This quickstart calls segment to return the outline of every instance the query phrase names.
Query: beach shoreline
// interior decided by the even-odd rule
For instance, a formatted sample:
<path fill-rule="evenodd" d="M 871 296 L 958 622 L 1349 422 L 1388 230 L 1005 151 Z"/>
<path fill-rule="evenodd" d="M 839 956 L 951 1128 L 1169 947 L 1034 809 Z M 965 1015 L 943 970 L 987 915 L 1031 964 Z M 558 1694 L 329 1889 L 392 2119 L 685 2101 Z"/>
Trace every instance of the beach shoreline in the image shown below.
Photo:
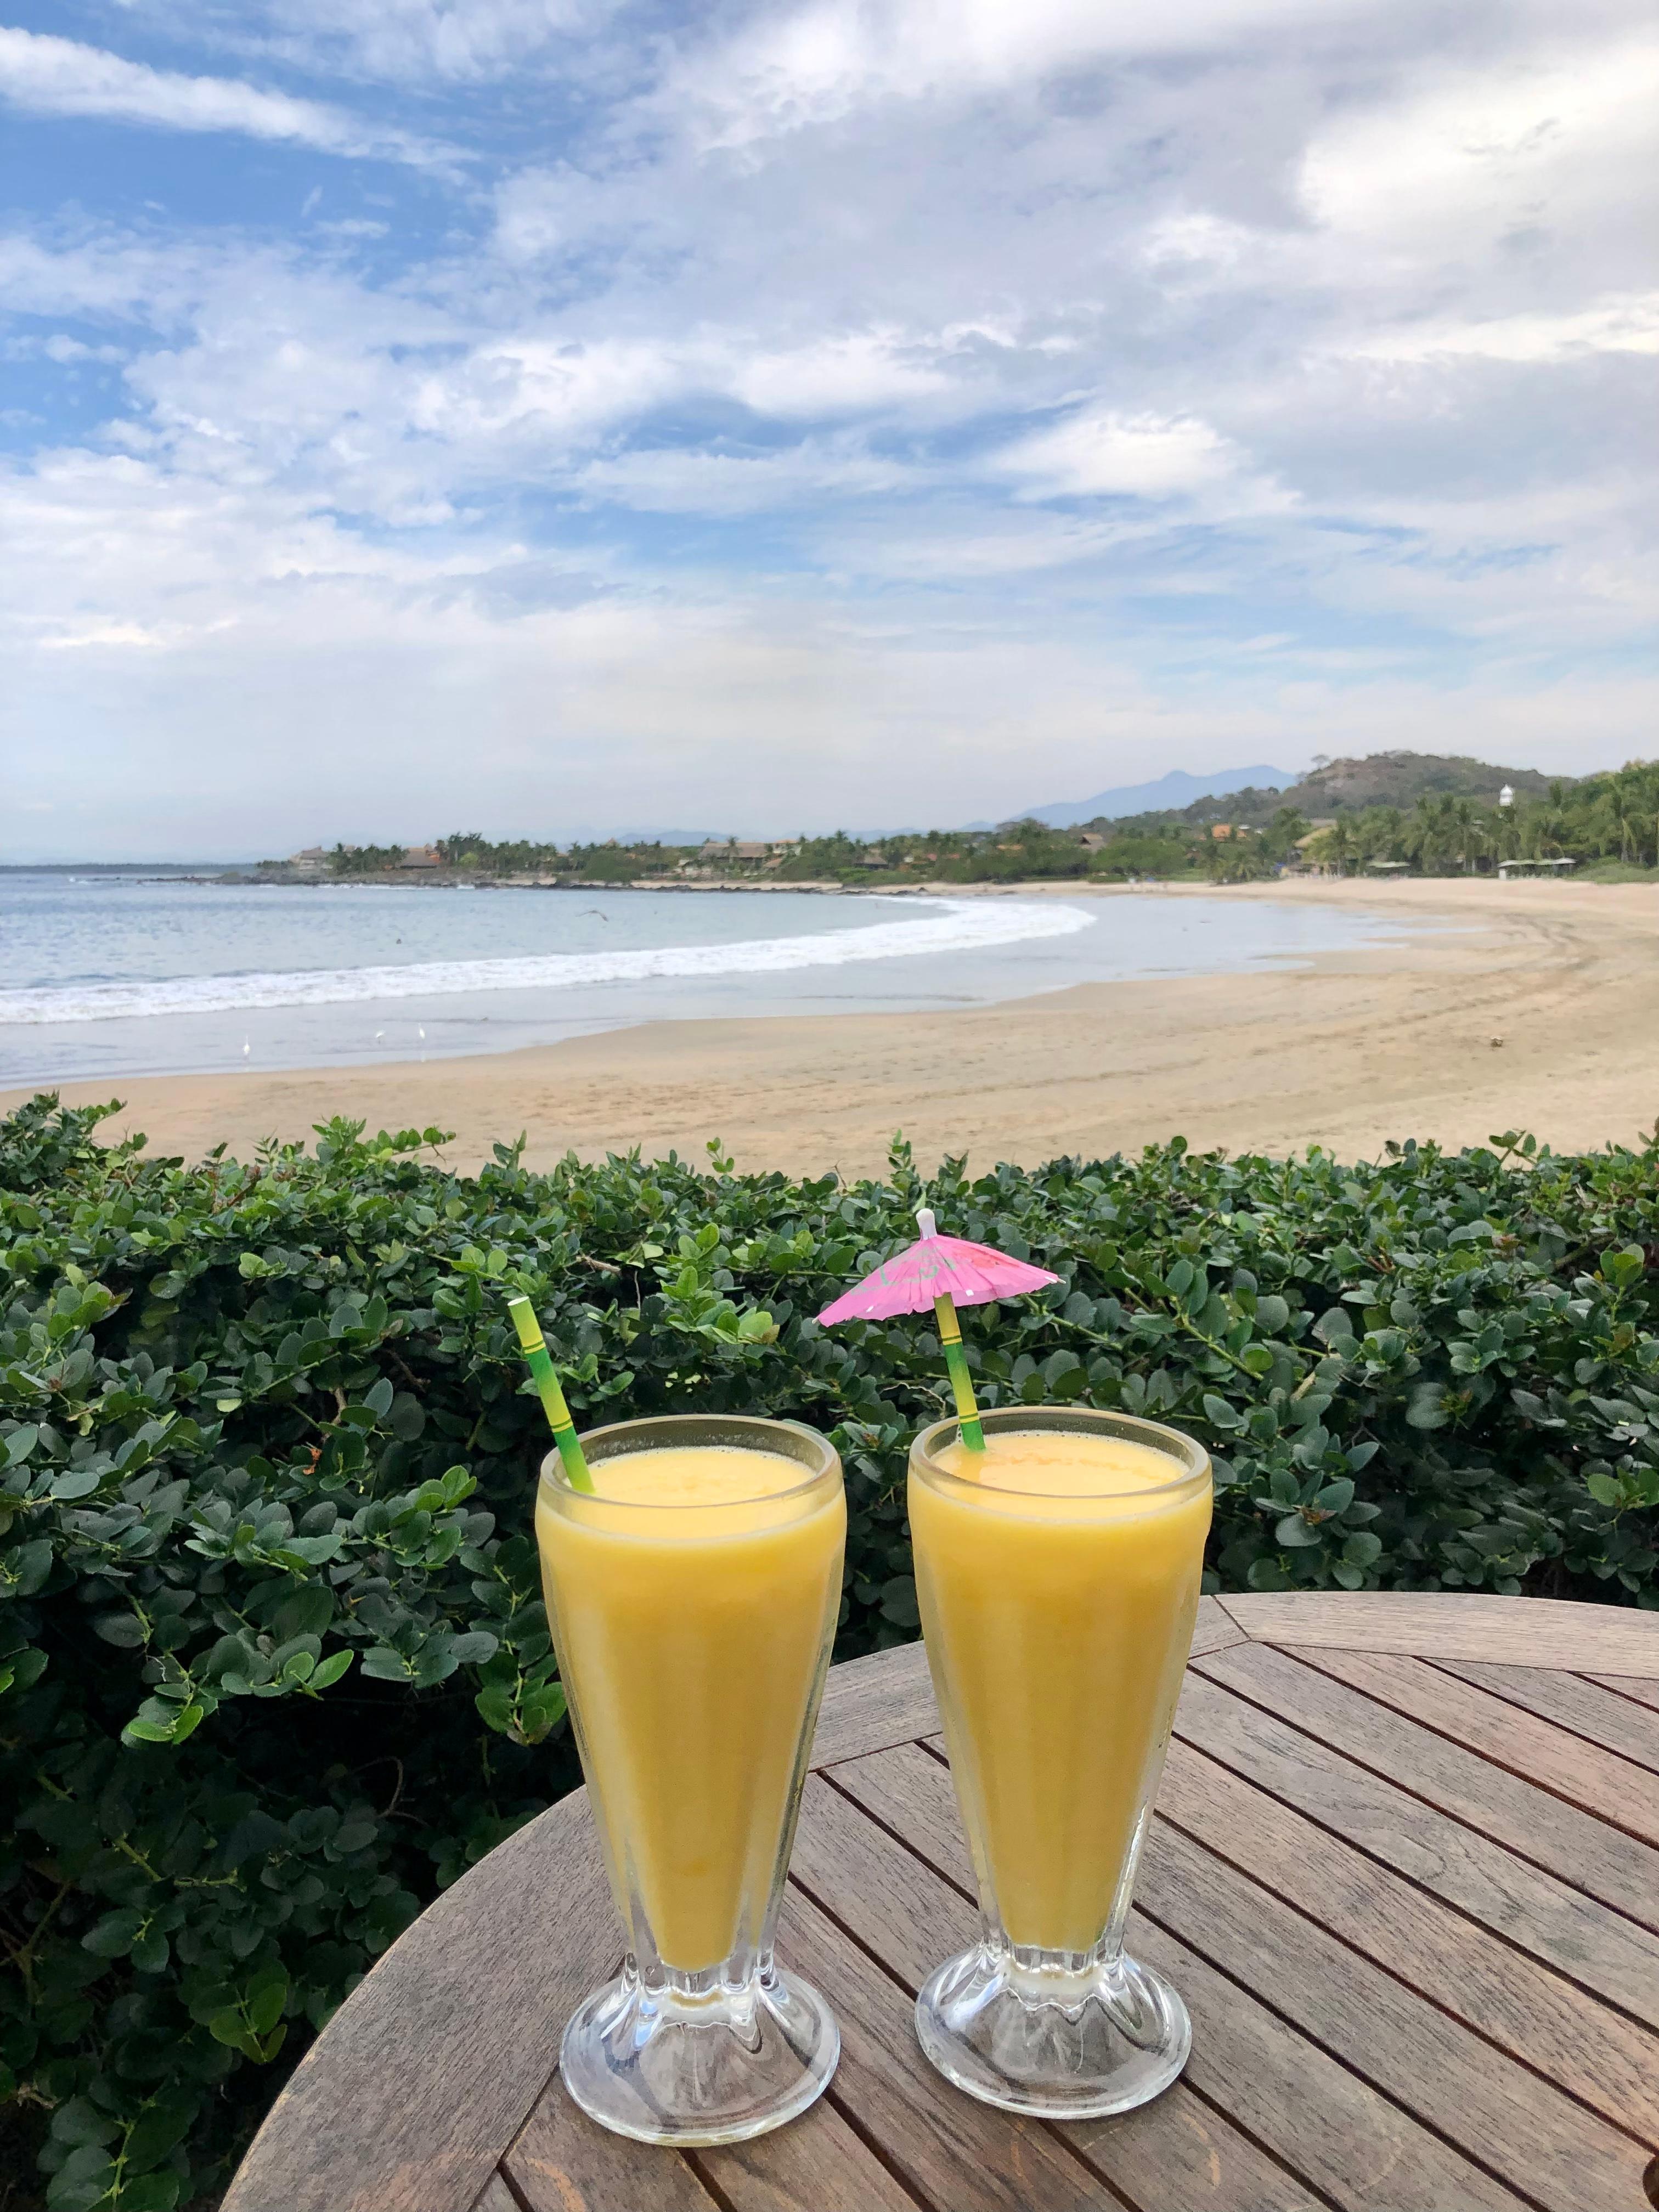
<path fill-rule="evenodd" d="M 1374 1157 L 1389 1139 L 1480 1143 L 1498 1129 L 1528 1129 L 1559 1150 L 1640 1140 L 1659 1114 L 1659 887 L 1468 879 L 1302 880 L 1231 886 L 1170 886 L 1161 896 L 1291 901 L 1413 921 L 1419 933 L 1288 968 L 1103 982 L 946 1013 L 840 1013 L 652 1022 L 501 1054 L 408 1062 L 64 1084 L 65 1103 L 127 1102 L 105 1133 L 146 1132 L 152 1152 L 198 1158 L 220 1143 L 246 1158 L 266 1139 L 310 1140 L 315 1123 L 341 1115 L 377 1129 L 434 1126 L 456 1133 L 443 1158 L 468 1172 L 525 1131 L 526 1164 L 615 1151 L 694 1153 L 718 1136 L 743 1170 L 879 1172 L 894 1130 L 902 1128 L 924 1166 L 965 1151 L 975 1164 L 1111 1153 L 1182 1133 L 1194 1146 L 1283 1154 L 1317 1143 L 1346 1157 Z M 950 895 L 1112 898 L 1122 889 L 1070 880 L 950 888 Z M 0 1091 L 0 1112 L 31 1094 Z M 1421 933 L 1437 917 L 1459 927 Z"/>

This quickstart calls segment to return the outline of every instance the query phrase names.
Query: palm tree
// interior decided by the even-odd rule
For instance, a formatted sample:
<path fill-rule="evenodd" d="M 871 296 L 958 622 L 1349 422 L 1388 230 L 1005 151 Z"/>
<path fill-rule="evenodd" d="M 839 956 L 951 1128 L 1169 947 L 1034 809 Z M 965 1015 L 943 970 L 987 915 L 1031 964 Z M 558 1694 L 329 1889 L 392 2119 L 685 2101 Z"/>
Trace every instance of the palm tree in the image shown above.
<path fill-rule="evenodd" d="M 1473 802 L 1466 798 L 1460 798 L 1452 802 L 1451 818 L 1466 874 L 1473 871 L 1473 856 L 1480 841 L 1480 830 Z"/>
<path fill-rule="evenodd" d="M 1636 856 L 1635 804 L 1627 773 L 1621 773 L 1612 780 L 1609 795 L 1609 808 L 1620 836 L 1620 857 L 1628 861 Z"/>

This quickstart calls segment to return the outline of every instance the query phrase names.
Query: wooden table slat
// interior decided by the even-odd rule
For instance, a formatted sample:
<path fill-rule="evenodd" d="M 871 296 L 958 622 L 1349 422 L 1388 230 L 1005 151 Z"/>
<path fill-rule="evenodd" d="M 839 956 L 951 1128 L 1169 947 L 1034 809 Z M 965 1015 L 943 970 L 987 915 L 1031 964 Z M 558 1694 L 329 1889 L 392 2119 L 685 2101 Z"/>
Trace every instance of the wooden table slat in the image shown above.
<path fill-rule="evenodd" d="M 1648 1927 L 1659 1923 L 1659 1853 L 1475 1753 L 1424 1729 L 1312 1662 L 1341 1655 L 1310 1650 L 1304 1658 L 1252 1644 L 1206 1656 L 1194 1662 L 1200 1672 L 1232 1687 L 1351 1757 Z"/>
<path fill-rule="evenodd" d="M 683 2154 L 611 2135 L 598 2127 L 570 2101 L 556 2076 L 539 2099 L 502 2161 L 502 2170 L 529 2212 L 721 2212 L 718 2202 Z"/>
<path fill-rule="evenodd" d="M 1411 1656 L 1315 1650 L 1306 1653 L 1307 1662 L 1428 1729 L 1655 1847 L 1659 1847 L 1659 1778 L 1621 1757 L 1449 1674 L 1448 1669 Z M 1659 1896 L 1659 1855 L 1651 1863 L 1656 1896 Z"/>
<path fill-rule="evenodd" d="M 1254 1593 L 1227 1595 L 1217 1601 L 1249 1638 L 1258 1642 L 1479 1660 L 1628 1675 L 1659 1683 L 1659 1612 L 1543 1599 L 1401 1593 Z"/>
<path fill-rule="evenodd" d="M 518 2201 L 500 2171 L 493 2172 L 471 2209 L 471 2212 L 522 2212 Z"/>
<path fill-rule="evenodd" d="M 1212 1596 L 1205 1596 L 1200 1600 L 1190 1650 L 1191 1655 L 1198 1656 L 1249 1638 L 1218 1600 Z"/>
<path fill-rule="evenodd" d="M 1591 2113 L 1302 1913 L 1166 1825 L 1154 1824 L 1138 1884 L 1139 1907 L 1274 2012 L 1479 2163 L 1553 2212 L 1605 2212 L 1609 2204 L 1637 2201 L 1649 2153 L 1628 2136 Z"/>
<path fill-rule="evenodd" d="M 849 1662 L 832 1670 L 818 1718 L 811 1763 L 817 1768 L 929 1732 L 939 1725 L 924 1647 L 919 1642 Z"/>
<path fill-rule="evenodd" d="M 1659 1775 L 1659 1712 L 1588 1679 L 1559 1670 L 1470 1662 L 1435 1661 L 1434 1667 Z M 1659 1686 L 1655 1686 L 1656 1707 L 1659 1707 Z"/>
<path fill-rule="evenodd" d="M 914 2212 L 918 2201 L 861 2141 L 831 2098 L 826 2098 L 787 2127 L 748 2142 L 697 2151 L 692 2162 L 717 2193 L 726 2212 Z"/>
<path fill-rule="evenodd" d="M 1605 1910 L 1578 1890 L 1354 1762 L 1194 1672 L 1188 1678 L 1176 1717 L 1176 1737 L 1388 1868 L 1589 1990 L 1659 2029 L 1659 1936 Z"/>
<path fill-rule="evenodd" d="M 1405 1880 L 1364 1858 L 1360 1853 L 1183 1743 L 1173 1744 L 1159 1798 L 1159 1819 L 1377 1964 L 1482 2036 L 1620 2127 L 1659 2145 L 1659 2037 L 1632 2022 Z"/>
<path fill-rule="evenodd" d="M 1595 1672 L 1588 1674 L 1585 1679 L 1631 1701 L 1659 1711 L 1659 1680 L 1650 1680 L 1613 1674 Z"/>

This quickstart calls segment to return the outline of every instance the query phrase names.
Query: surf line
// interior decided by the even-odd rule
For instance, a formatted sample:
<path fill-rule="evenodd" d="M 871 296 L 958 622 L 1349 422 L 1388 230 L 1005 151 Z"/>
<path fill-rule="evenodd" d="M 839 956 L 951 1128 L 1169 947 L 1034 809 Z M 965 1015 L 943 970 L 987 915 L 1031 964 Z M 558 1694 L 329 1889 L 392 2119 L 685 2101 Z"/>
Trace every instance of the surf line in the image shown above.
<path fill-rule="evenodd" d="M 313 1006 L 523 988 L 562 989 L 582 985 L 743 973 L 759 974 L 977 949 L 1064 936 L 1096 926 L 1099 916 L 1080 907 L 1045 901 L 977 898 L 928 902 L 934 911 L 830 933 L 594 953 L 536 955 L 300 971 L 254 971 L 95 985 L 0 991 L 0 1024 L 31 1025 L 294 1006 Z"/>

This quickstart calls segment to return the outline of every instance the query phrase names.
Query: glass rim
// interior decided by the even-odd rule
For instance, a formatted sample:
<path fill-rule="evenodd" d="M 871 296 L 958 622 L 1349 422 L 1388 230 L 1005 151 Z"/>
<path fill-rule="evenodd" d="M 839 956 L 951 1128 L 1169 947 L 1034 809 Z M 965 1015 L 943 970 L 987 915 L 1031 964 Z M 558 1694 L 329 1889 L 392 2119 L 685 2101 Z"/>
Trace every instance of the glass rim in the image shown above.
<path fill-rule="evenodd" d="M 579 1433 L 584 1450 L 635 1430 L 699 1428 L 719 1425 L 733 1428 L 786 1432 L 814 1446 L 820 1462 L 814 1468 L 795 1455 L 773 1449 L 771 1456 L 791 1461 L 803 1468 L 802 1480 L 783 1490 L 759 1492 L 697 1504 L 641 1498 L 622 1499 L 577 1490 L 569 1481 L 556 1446 L 544 1456 L 538 1472 L 538 1489 L 544 1485 L 553 1495 L 590 1503 L 609 1512 L 678 1512 L 717 1513 L 757 1504 L 782 1504 L 802 1497 L 832 1474 L 842 1477 L 841 1455 L 827 1437 L 801 1422 L 750 1414 L 689 1413 L 641 1416 Z M 635 1450 L 624 1449 L 600 1452 L 599 1458 L 641 1457 L 655 1449 L 673 1448 L 671 1439 L 662 1445 L 642 1444 Z M 753 1448 L 766 1450 L 763 1443 Z"/>
<path fill-rule="evenodd" d="M 1047 1491 L 979 1481 L 944 1467 L 934 1455 L 945 1442 L 960 1441 L 962 1420 L 953 1413 L 917 1431 L 910 1448 L 908 1466 L 927 1478 L 967 1488 L 994 1489 L 1001 1496 L 1069 1499 L 1127 1498 L 1153 1504 L 1203 1479 L 1213 1481 L 1212 1461 L 1208 1449 L 1188 1434 L 1164 1423 L 1114 1409 L 1082 1406 L 1023 1406 L 982 1409 L 981 1425 L 989 1431 L 1060 1432 L 1073 1423 L 1085 1430 L 1097 1423 L 1144 1432 L 1149 1445 L 1183 1465 L 1166 1481 L 1132 1490 Z"/>

